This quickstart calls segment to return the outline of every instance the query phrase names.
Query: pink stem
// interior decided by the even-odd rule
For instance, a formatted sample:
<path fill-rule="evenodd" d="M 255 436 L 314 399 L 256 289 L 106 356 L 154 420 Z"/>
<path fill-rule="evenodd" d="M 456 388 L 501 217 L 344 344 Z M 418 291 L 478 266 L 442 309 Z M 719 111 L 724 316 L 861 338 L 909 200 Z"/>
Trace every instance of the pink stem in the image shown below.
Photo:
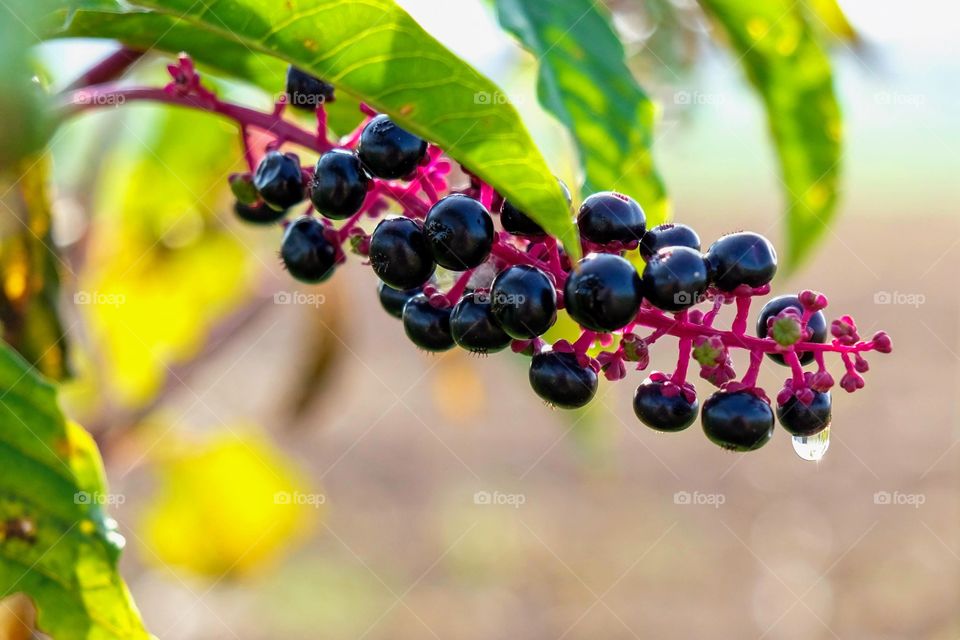
<path fill-rule="evenodd" d="M 685 383 L 692 349 L 692 344 L 693 340 L 690 338 L 682 338 L 679 342 L 679 351 L 676 369 L 671 379 L 674 384 L 681 386 Z"/>
<path fill-rule="evenodd" d="M 448 302 L 451 306 L 457 303 L 468 285 L 473 273 L 472 269 L 462 273 L 455 282 L 445 296 Z"/>
<path fill-rule="evenodd" d="M 644 341 L 648 347 L 665 335 L 667 335 L 667 328 L 659 328 L 652 332 Z"/>
<path fill-rule="evenodd" d="M 349 134 L 340 142 L 340 146 L 346 148 L 354 148 L 358 143 L 363 130 L 372 118 L 368 116 Z"/>
<path fill-rule="evenodd" d="M 498 237 L 495 241 L 492 247 L 491 252 L 494 256 L 512 264 L 523 263 L 533 266 L 547 273 L 551 273 L 555 276 L 561 275 L 552 271 L 550 266 L 535 258 L 505 243 Z"/>
<path fill-rule="evenodd" d="M 490 210 L 492 206 L 493 196 L 493 188 L 485 182 L 482 182 L 480 192 L 480 201 L 487 210 Z"/>
<path fill-rule="evenodd" d="M 717 295 L 714 299 L 712 309 L 704 315 L 702 324 L 707 327 L 711 327 L 723 304 L 723 299 L 722 295 Z"/>
<path fill-rule="evenodd" d="M 420 218 L 424 218 L 430 206 L 411 193 L 411 187 L 398 187 L 385 182 L 380 182 L 377 186 L 380 190 L 405 208 L 410 217 Z"/>
<path fill-rule="evenodd" d="M 580 336 L 572 345 L 575 352 L 581 354 L 585 354 L 592 346 L 596 338 L 596 332 L 589 330 L 583 330 Z"/>
<path fill-rule="evenodd" d="M 72 91 L 114 80 L 122 75 L 135 63 L 142 58 L 145 52 L 123 47 L 121 48 L 109 55 L 85 72 L 67 87 L 65 91 Z"/>
<path fill-rule="evenodd" d="M 818 371 L 825 371 L 826 369 L 824 358 L 824 354 L 825 353 L 821 352 L 814 353 L 814 358 L 818 368 Z"/>
<path fill-rule="evenodd" d="M 792 372 L 793 386 L 795 392 L 803 388 L 804 386 L 804 374 L 803 369 L 796 351 L 788 351 L 783 354 L 784 359 L 790 367 Z M 843 357 L 847 357 L 845 353 Z"/>
<path fill-rule="evenodd" d="M 750 296 L 738 296 L 736 299 L 737 310 L 735 319 L 732 326 L 733 333 L 739 335 L 743 335 L 746 330 L 747 321 L 752 299 Z"/>
<path fill-rule="evenodd" d="M 841 357 L 844 364 L 847 372 L 854 375 L 859 375 L 856 371 L 852 360 L 847 352 L 842 352 Z"/>
<path fill-rule="evenodd" d="M 244 156 L 246 164 L 251 172 L 255 171 L 257 165 L 249 139 L 249 132 L 246 125 L 241 125 L 240 130 Z"/>
<path fill-rule="evenodd" d="M 635 318 L 636 324 L 660 330 L 665 334 L 680 338 L 690 338 L 716 336 L 728 347 L 743 348 L 764 353 L 772 353 L 779 352 L 779 345 L 770 338 L 762 339 L 746 335 L 739 335 L 731 331 L 724 331 L 675 319 L 652 310 L 642 309 Z M 872 340 L 848 345 L 801 342 L 794 345 L 796 351 L 852 353 L 858 353 L 873 350 Z"/>
<path fill-rule="evenodd" d="M 672 381 L 680 387 L 685 383 L 691 354 L 693 339 L 688 337 L 679 339 L 679 350 L 677 364 L 676 368 L 672 377 Z M 679 322 L 686 323 L 689 313 L 685 310 L 675 314 L 675 319 Z"/>
<path fill-rule="evenodd" d="M 322 136 L 318 136 L 301 128 L 270 113 L 266 113 L 214 99 L 190 95 L 181 95 L 154 88 L 128 88 L 90 87 L 71 92 L 67 95 L 62 108 L 62 115 L 69 116 L 110 104 L 139 101 L 151 101 L 201 110 L 220 115 L 232 120 L 242 126 L 257 128 L 276 135 L 280 139 L 322 153 L 334 147 Z"/>
<path fill-rule="evenodd" d="M 337 232 L 337 239 L 341 244 L 348 239 L 351 232 L 357 225 L 362 218 L 367 212 L 367 207 L 363 206 L 359 211 L 349 218 L 346 221 Z"/>
<path fill-rule="evenodd" d="M 748 369 L 741 382 L 745 387 L 751 388 L 755 387 L 763 359 L 763 352 L 754 350 L 750 352 L 750 360 Z"/>
<path fill-rule="evenodd" d="M 316 107 L 317 130 L 317 137 L 326 140 L 328 124 L 328 119 L 324 104 L 322 102 Z"/>
<path fill-rule="evenodd" d="M 548 236 L 545 242 L 548 250 L 549 264 L 555 273 L 563 272 L 560 259 L 558 241 L 552 236 Z"/>
<path fill-rule="evenodd" d="M 428 198 L 431 204 L 436 204 L 441 199 L 437 191 L 427 176 L 421 174 L 418 179 L 419 184 Z"/>

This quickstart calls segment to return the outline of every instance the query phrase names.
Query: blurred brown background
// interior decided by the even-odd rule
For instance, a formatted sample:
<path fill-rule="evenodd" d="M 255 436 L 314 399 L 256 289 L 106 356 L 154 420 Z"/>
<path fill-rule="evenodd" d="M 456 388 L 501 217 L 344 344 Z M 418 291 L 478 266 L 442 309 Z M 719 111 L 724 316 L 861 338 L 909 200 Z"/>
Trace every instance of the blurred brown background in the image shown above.
<path fill-rule="evenodd" d="M 960 585 L 956 408 L 958 300 L 949 291 L 960 256 L 951 245 L 960 234 L 957 222 L 934 215 L 905 226 L 848 214 L 821 252 L 823 257 L 779 290 L 829 283 L 831 309 L 854 314 L 866 334 L 883 326 L 895 337 L 895 356 L 875 359 L 864 392 L 836 397 L 831 449 L 820 464 L 799 460 L 782 430 L 764 449 L 747 455 L 729 454 L 706 441 L 697 425 L 678 435 L 659 435 L 638 424 L 630 409 L 631 380 L 601 385 L 596 410 L 577 418 L 545 407 L 528 390 L 522 361 L 508 353 L 477 360 L 456 352 L 426 357 L 404 341 L 399 324 L 379 311 L 367 272 L 352 265 L 333 286 L 351 288 L 343 361 L 302 418 L 292 425 L 277 418 L 276 396 L 293 383 L 289 360 L 300 342 L 306 315 L 280 308 L 207 366 L 190 386 L 203 390 L 206 408 L 188 411 L 184 423 L 211 424 L 210 410 L 225 420 L 241 415 L 272 427 L 327 498 L 314 537 L 270 574 L 249 581 L 194 582 L 169 570 L 139 571 L 137 553 L 127 554 L 128 576 L 150 628 L 161 637 L 241 638 L 692 638 L 955 638 L 959 632 L 956 606 Z M 873 304 L 881 291 L 921 293 L 927 299 L 918 307 Z M 664 343 L 651 367 L 668 368 L 675 351 Z M 677 504 L 676 492 L 684 492 L 723 504 Z M 764 385 L 776 389 L 784 371 L 765 366 Z M 729 225 L 697 220 L 705 237 L 715 236 Z M 127 522 L 137 507 L 133 498 L 117 512 Z M 475 492 L 484 492 L 504 504 L 476 504 Z M 880 491 L 902 504 L 878 504 Z M 113 486 L 127 492 L 126 477 Z"/>

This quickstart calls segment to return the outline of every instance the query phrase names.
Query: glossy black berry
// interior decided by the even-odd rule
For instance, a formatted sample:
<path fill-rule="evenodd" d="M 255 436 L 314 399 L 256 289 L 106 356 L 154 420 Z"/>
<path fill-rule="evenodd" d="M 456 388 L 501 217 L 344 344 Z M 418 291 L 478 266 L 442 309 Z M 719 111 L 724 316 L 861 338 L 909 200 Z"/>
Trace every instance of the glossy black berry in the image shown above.
<path fill-rule="evenodd" d="M 479 201 L 462 194 L 454 194 L 443 198 L 431 207 L 424 221 L 424 229 L 431 246 L 435 261 L 442 267 L 456 271 L 462 271 L 476 267 L 487 259 L 494 240 L 494 228 L 492 220 L 487 210 Z"/>
<path fill-rule="evenodd" d="M 702 296 L 709 284 L 707 264 L 699 251 L 686 247 L 671 247 L 660 250 L 648 260 L 643 272 L 643 294 L 652 305 L 664 311 L 675 312 L 686 309 L 702 301 Z"/>
<path fill-rule="evenodd" d="M 429 351 L 446 351 L 454 346 L 450 325 L 451 309 L 434 307 L 425 294 L 418 294 L 409 300 L 403 308 L 402 319 L 405 332 L 408 338 L 416 345 L 422 349 Z"/>
<path fill-rule="evenodd" d="M 369 257 L 372 268 L 379 278 L 392 288 L 404 290 L 422 286 L 436 270 L 428 241 L 419 222 L 405 217 L 397 217 L 380 221 L 370 238 Z"/>
<path fill-rule="evenodd" d="M 516 339 L 528 339 L 541 335 L 553 325 L 557 317 L 556 291 L 551 280 L 539 269 L 526 265 L 514 265 L 501 272 L 493 282 L 490 294 L 492 311 L 497 321 L 507 334 Z"/>
<path fill-rule="evenodd" d="M 362 131 L 357 151 L 359 157 L 371 174 L 379 178 L 394 179 L 407 177 L 414 172 L 427 150 L 426 141 L 400 128 L 387 115 L 378 115 L 369 122 Z"/>
<path fill-rule="evenodd" d="M 234 209 L 236 216 L 245 222 L 256 224 L 269 224 L 277 222 L 287 214 L 286 210 L 278 210 L 270 207 L 263 203 L 259 203 L 251 205 L 245 204 L 238 201 L 234 205 Z"/>
<path fill-rule="evenodd" d="M 423 292 L 421 288 L 416 288 L 404 290 L 395 289 L 387 285 L 381 281 L 378 285 L 378 297 L 381 305 L 386 312 L 390 315 L 397 318 L 401 318 L 404 306 L 408 300 Z"/>
<path fill-rule="evenodd" d="M 648 378 L 638 386 L 634 394 L 633 405 L 635 414 L 645 425 L 659 431 L 674 432 L 684 430 L 694 422 L 698 413 L 699 405 L 696 399 L 689 403 L 682 393 L 664 395 L 665 382 L 652 381 Z"/>
<path fill-rule="evenodd" d="M 454 307 L 450 318 L 451 332 L 454 340 L 460 347 L 476 353 L 489 353 L 499 351 L 509 345 L 512 339 L 498 324 L 492 312 L 489 297 L 468 293 Z"/>
<path fill-rule="evenodd" d="M 580 261 L 576 269 L 572 271 L 567 279 L 564 290 L 565 307 L 570 316 L 582 326 L 595 331 L 608 332 L 621 328 L 634 319 L 642 301 L 642 284 L 634 266 L 623 258 L 610 254 L 591 254 Z"/>
<path fill-rule="evenodd" d="M 733 392 L 720 391 L 711 396 L 704 404 L 701 414 L 701 420 L 704 432 L 711 441 L 724 448 L 736 451 L 750 451 L 760 448 L 773 436 L 774 420 L 773 411 L 768 403 L 751 393 L 745 391 Z"/>
<path fill-rule="evenodd" d="M 517 236 L 536 237 L 541 237 L 546 235 L 546 231 L 537 223 L 524 213 L 512 205 L 508 200 L 504 200 L 501 206 L 500 213 L 501 224 L 505 231 Z M 563 193 L 569 207 L 572 203 L 572 198 L 569 189 L 563 181 L 558 180 L 559 185 Z"/>
<path fill-rule="evenodd" d="M 646 226 L 645 213 L 637 202 L 628 196 L 613 192 L 598 192 L 586 198 L 580 206 L 577 222 L 580 232 L 583 237 L 597 244 L 606 244 L 612 242 L 639 242 L 644 235 Z"/>
<path fill-rule="evenodd" d="M 285 210 L 301 202 L 304 198 L 304 188 L 302 175 L 298 157 L 293 154 L 285 154 L 275 151 L 269 151 L 261 160 L 254 174 L 253 183 L 263 201 L 273 208 L 280 210 Z"/>
<path fill-rule="evenodd" d="M 756 329 L 758 337 L 766 338 L 768 334 L 767 321 L 777 315 L 787 308 L 795 308 L 802 316 L 803 308 L 797 296 L 793 295 L 783 295 L 769 300 L 762 309 L 757 321 Z M 822 343 L 826 340 L 828 330 L 826 316 L 820 311 L 816 311 L 808 320 L 807 327 L 812 333 L 810 338 L 803 341 L 807 342 Z M 807 351 L 797 353 L 801 364 L 808 364 L 814 360 L 814 353 Z M 786 361 L 782 355 L 768 352 L 767 356 L 779 364 L 786 365 Z"/>
<path fill-rule="evenodd" d="M 311 201 L 319 212 L 329 218 L 337 220 L 347 218 L 359 211 L 367 195 L 369 179 L 359 160 L 352 152 L 341 149 L 335 149 L 321 155 L 316 165 L 310 193 Z"/>
<path fill-rule="evenodd" d="M 286 268 L 295 278 L 303 282 L 314 283 L 326 280 L 333 273 L 337 258 L 336 246 L 325 236 L 323 224 L 316 219 L 308 216 L 302 216 L 288 225 L 283 236 L 281 248 L 281 257 Z"/>
<path fill-rule="evenodd" d="M 829 392 L 819 392 L 813 391 L 814 397 L 811 405 L 805 405 L 794 396 L 790 397 L 786 403 L 777 406 L 777 417 L 781 425 L 792 435 L 809 437 L 818 433 L 830 425 L 832 416 L 832 400 Z"/>
<path fill-rule="evenodd" d="M 537 395 L 550 404 L 561 408 L 572 409 L 584 406 L 589 403 L 596 393 L 598 382 L 597 374 L 590 368 L 580 366 L 574 353 L 551 352 L 533 355 L 529 372 L 530 384 Z"/>
<path fill-rule="evenodd" d="M 293 107 L 304 110 L 312 111 L 325 102 L 332 102 L 334 98 L 334 87 L 327 83 L 292 65 L 288 67 L 286 79 L 286 92 L 288 103 Z"/>
<path fill-rule="evenodd" d="M 721 291 L 730 292 L 742 285 L 756 288 L 769 283 L 777 272 L 777 256 L 773 245 L 763 236 L 750 232 L 739 232 L 726 235 L 720 238 L 708 249 L 706 257 L 711 273 L 711 282 Z"/>
<path fill-rule="evenodd" d="M 701 245 L 699 236 L 691 227 L 681 224 L 668 223 L 651 228 L 646 231 L 639 245 L 639 251 L 644 260 L 648 260 L 660 250 L 665 248 L 678 246 L 691 248 L 699 252 Z"/>

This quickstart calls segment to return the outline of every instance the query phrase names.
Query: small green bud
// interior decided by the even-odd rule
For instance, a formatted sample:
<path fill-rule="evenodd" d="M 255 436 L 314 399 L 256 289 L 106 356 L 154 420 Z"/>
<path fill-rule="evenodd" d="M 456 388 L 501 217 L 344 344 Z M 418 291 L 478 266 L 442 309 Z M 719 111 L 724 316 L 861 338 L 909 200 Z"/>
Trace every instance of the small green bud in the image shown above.
<path fill-rule="evenodd" d="M 250 205 L 257 203 L 259 200 L 259 194 L 254 186 L 251 174 L 234 174 L 229 177 L 229 182 L 231 190 L 236 199 L 243 204 Z"/>

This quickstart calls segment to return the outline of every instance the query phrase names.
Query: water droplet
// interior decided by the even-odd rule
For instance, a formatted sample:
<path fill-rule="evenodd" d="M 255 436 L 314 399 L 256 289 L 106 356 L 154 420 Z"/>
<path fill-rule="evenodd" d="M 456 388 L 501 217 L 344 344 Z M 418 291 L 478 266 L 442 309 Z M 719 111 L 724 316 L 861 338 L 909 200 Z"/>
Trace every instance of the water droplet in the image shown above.
<path fill-rule="evenodd" d="M 792 440 L 794 449 L 798 456 L 805 460 L 819 462 L 823 457 L 829 448 L 830 442 L 830 428 L 829 426 L 820 432 L 810 437 L 798 436 L 793 436 Z"/>

